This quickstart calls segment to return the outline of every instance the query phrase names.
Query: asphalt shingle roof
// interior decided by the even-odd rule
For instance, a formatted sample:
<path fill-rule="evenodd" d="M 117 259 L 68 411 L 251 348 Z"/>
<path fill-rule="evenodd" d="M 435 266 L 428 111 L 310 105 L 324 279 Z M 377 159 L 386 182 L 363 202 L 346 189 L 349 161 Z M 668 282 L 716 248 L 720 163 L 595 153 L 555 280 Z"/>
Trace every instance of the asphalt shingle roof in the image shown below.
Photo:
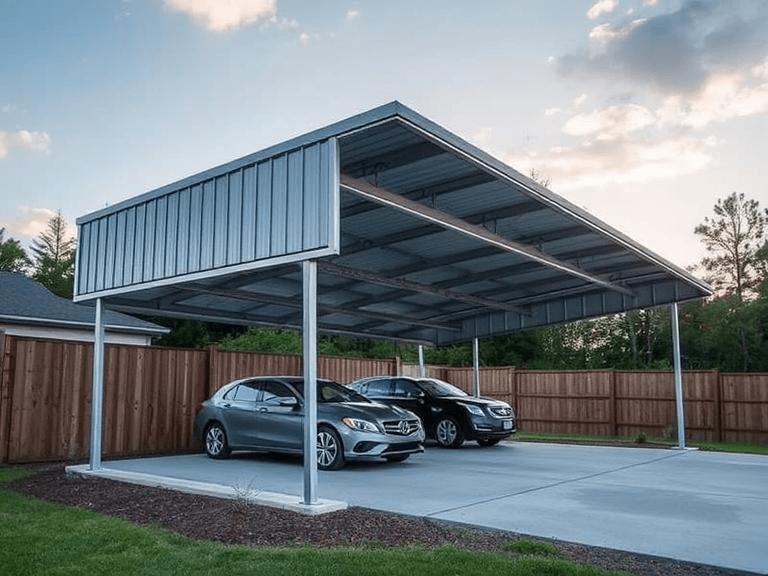
<path fill-rule="evenodd" d="M 95 307 L 77 304 L 70 300 L 55 295 L 41 284 L 19 273 L 0 271 L 0 322 L 11 324 L 60 325 L 80 325 L 84 327 L 94 327 L 95 317 Z M 110 310 L 105 310 L 105 324 L 112 330 L 146 333 L 153 335 L 159 335 L 169 332 L 166 328 L 131 316 Z"/>

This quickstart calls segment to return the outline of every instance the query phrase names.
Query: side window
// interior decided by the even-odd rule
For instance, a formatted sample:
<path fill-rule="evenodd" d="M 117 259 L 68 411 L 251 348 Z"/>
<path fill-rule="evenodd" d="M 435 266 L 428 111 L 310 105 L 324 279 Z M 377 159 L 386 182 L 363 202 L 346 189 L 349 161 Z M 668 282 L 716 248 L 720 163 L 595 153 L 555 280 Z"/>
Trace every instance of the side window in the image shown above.
<path fill-rule="evenodd" d="M 296 398 L 293 393 L 283 382 L 269 380 L 261 383 L 261 387 L 263 394 L 262 401 L 265 402 L 277 403 L 284 398 Z"/>
<path fill-rule="evenodd" d="M 237 394 L 240 387 L 241 386 L 236 386 L 227 391 L 223 398 L 225 400 L 231 401 L 235 400 Z"/>
<path fill-rule="evenodd" d="M 402 398 L 413 398 L 418 397 L 419 388 L 413 383 L 409 380 L 401 379 L 397 379 L 395 385 L 394 396 Z"/>
<path fill-rule="evenodd" d="M 366 394 L 373 396 L 385 397 L 391 395 L 392 384 L 390 380 L 386 379 L 376 379 L 368 382 Z"/>
<path fill-rule="evenodd" d="M 249 383 L 245 383 L 238 386 L 237 389 L 236 396 L 233 398 L 238 401 L 255 402 L 258 398 L 258 391 L 254 384 Z"/>

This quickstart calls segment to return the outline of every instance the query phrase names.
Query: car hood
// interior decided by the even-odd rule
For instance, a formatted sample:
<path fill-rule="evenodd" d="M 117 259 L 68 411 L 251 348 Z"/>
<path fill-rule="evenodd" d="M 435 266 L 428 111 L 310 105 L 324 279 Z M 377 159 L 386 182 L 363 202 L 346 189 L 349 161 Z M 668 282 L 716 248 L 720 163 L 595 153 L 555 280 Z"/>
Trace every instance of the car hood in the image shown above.
<path fill-rule="evenodd" d="M 341 402 L 339 403 L 318 403 L 318 414 L 339 416 L 340 417 L 349 416 L 363 419 L 392 420 L 407 418 L 416 418 L 415 414 L 411 412 L 395 406 L 389 406 L 374 402 Z"/>

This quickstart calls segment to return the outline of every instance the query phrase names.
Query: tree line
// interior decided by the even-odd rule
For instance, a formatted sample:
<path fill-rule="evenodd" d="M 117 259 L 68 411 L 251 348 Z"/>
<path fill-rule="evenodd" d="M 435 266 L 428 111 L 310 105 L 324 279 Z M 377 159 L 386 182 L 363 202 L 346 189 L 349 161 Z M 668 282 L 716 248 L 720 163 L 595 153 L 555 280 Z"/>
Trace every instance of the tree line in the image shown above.
<path fill-rule="evenodd" d="M 680 332 L 684 369 L 718 369 L 724 371 L 768 371 L 768 240 L 766 234 L 768 211 L 760 208 L 759 202 L 735 192 L 715 203 L 712 215 L 693 230 L 706 248 L 706 256 L 691 271 L 699 275 L 714 288 L 714 295 L 709 299 L 680 306 Z M 623 314 L 530 330 L 509 335 L 482 339 L 480 346 L 480 363 L 489 366 L 512 366 L 531 369 L 604 369 L 647 370 L 672 368 L 671 322 L 668 308 L 638 310 Z M 75 240 L 66 236 L 66 222 L 59 213 L 49 221 L 45 231 L 32 242 L 31 257 L 16 240 L 4 237 L 4 230 L 0 228 L 0 270 L 12 270 L 29 275 L 60 296 L 71 298 L 73 292 Z M 276 353 L 301 353 L 301 336 L 296 332 L 271 328 L 246 328 L 201 322 L 152 317 L 148 318 L 173 330 L 157 343 L 164 345 L 202 348 L 214 342 L 224 349 Z M 419 352 L 415 345 L 337 336 L 319 336 L 318 343 L 319 354 L 371 358 L 401 357 L 405 361 L 416 362 Z M 472 343 L 424 348 L 425 361 L 436 364 L 471 365 L 473 361 Z"/>

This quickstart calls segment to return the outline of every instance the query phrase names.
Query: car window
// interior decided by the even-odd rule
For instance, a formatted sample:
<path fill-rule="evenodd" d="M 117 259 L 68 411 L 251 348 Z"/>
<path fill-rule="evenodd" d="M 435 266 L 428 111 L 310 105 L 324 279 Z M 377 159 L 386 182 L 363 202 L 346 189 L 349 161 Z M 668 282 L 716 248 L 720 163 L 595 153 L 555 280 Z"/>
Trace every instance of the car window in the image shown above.
<path fill-rule="evenodd" d="M 258 391 L 254 384 L 248 383 L 238 385 L 234 391 L 235 395 L 231 398 L 227 399 L 234 399 L 238 401 L 255 402 L 258 398 Z"/>
<path fill-rule="evenodd" d="M 366 395 L 373 396 L 390 396 L 391 394 L 392 382 L 387 379 L 378 379 L 372 380 L 367 382 L 367 389 L 365 392 Z"/>
<path fill-rule="evenodd" d="M 263 393 L 262 402 L 279 403 L 280 399 L 291 398 L 295 398 L 294 394 L 290 388 L 282 382 L 269 380 L 261 383 L 261 388 Z"/>
<path fill-rule="evenodd" d="M 405 398 L 415 398 L 419 396 L 420 390 L 413 381 L 402 379 L 397 379 L 395 383 L 394 391 L 393 395 L 396 397 Z"/>

